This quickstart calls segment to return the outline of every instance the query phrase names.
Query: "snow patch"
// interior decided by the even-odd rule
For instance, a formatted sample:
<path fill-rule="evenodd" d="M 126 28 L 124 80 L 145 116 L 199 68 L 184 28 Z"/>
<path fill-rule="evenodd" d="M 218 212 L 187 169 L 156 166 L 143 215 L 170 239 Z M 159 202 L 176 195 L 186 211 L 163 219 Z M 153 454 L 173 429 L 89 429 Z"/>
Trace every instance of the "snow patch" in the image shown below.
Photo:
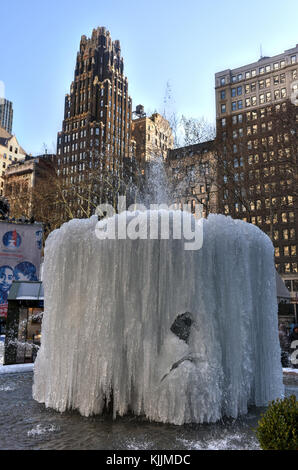
<path fill-rule="evenodd" d="M 54 432 L 59 430 L 59 428 L 54 425 L 43 426 L 39 424 L 36 427 L 27 432 L 27 434 L 30 438 L 31 435 L 33 437 L 43 435 L 49 433 Z"/>
<path fill-rule="evenodd" d="M 283 368 L 283 372 L 285 373 L 298 374 L 298 369 L 287 368 Z"/>
<path fill-rule="evenodd" d="M 259 450 L 260 448 L 257 439 L 247 437 L 239 434 L 234 434 L 232 433 L 218 439 L 214 438 L 209 440 L 205 439 L 201 441 L 190 440 L 180 439 L 176 439 L 184 445 L 187 450 Z"/>
<path fill-rule="evenodd" d="M 10 365 L 0 366 L 0 375 L 3 374 L 10 374 L 28 372 L 32 372 L 34 369 L 34 365 L 33 363 L 30 363 L 26 364 L 20 364 Z"/>
<path fill-rule="evenodd" d="M 16 389 L 10 386 L 0 386 L 0 391 L 8 392 L 9 391 L 13 391 Z"/>

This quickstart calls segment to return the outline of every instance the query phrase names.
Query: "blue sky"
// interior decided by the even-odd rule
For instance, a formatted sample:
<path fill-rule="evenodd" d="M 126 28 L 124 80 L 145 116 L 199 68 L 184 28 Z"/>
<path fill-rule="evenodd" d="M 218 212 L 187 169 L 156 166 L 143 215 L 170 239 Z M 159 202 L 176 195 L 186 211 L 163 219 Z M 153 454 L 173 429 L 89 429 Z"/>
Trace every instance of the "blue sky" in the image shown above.
<path fill-rule="evenodd" d="M 244 2 L 215 0 L 83 0 L 17 0 L 9 1 L 1 0 L 0 81 L 4 81 L 6 98 L 13 101 L 14 109 L 13 131 L 26 151 L 34 155 L 43 152 L 44 143 L 50 151 L 55 151 L 57 131 L 61 129 L 65 95 L 68 91 L 73 77 L 76 56 L 81 35 L 90 35 L 94 27 L 105 26 L 110 32 L 113 40 L 120 39 L 125 68 L 134 109 L 138 103 L 144 104 L 146 109 L 161 111 L 167 82 L 171 84 L 175 111 L 186 116 L 205 117 L 212 123 L 215 117 L 214 92 L 214 73 L 227 68 L 234 68 L 259 59 L 261 43 L 264 55 L 272 56 L 298 44 L 298 0 L 248 0 Z"/>

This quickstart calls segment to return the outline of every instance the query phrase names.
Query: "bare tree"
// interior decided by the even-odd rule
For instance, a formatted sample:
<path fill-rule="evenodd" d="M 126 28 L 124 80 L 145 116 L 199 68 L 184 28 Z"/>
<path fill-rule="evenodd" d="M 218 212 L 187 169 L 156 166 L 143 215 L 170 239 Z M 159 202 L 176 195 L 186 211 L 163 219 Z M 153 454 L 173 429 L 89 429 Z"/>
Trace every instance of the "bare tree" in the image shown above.
<path fill-rule="evenodd" d="M 141 188 L 141 181 L 142 175 L 134 158 L 123 158 L 121 161 L 112 155 L 101 154 L 94 152 L 91 159 L 87 162 L 82 163 L 81 170 L 78 174 L 63 175 L 58 169 L 54 174 L 49 176 L 46 181 L 42 181 L 36 185 L 33 191 L 33 206 L 32 211 L 36 220 L 42 222 L 47 225 L 49 231 L 59 227 L 62 223 L 75 218 L 88 218 L 95 213 L 96 209 L 99 204 L 110 203 L 117 212 L 118 196 L 126 196 L 128 204 L 134 202 L 138 199 Z"/>
<path fill-rule="evenodd" d="M 181 120 L 181 129 L 184 136 L 184 146 L 188 146 L 208 141 L 215 139 L 215 129 L 204 117 L 197 119 L 192 117 L 188 118 L 182 115 Z"/>
<path fill-rule="evenodd" d="M 222 203 L 219 210 L 228 211 L 232 216 L 245 217 L 251 222 L 251 216 L 255 217 L 257 211 L 263 210 L 271 236 L 273 236 L 273 227 L 276 223 L 276 216 L 277 212 L 290 206 L 297 210 L 297 108 L 289 102 L 267 108 L 262 120 L 254 119 L 253 112 L 250 120 L 246 124 L 244 133 L 241 124 L 238 129 L 233 126 L 230 117 L 225 127 L 218 132 L 215 144 L 215 154 L 218 170 L 218 179 L 219 199 Z M 261 221 L 261 212 L 259 216 Z"/>

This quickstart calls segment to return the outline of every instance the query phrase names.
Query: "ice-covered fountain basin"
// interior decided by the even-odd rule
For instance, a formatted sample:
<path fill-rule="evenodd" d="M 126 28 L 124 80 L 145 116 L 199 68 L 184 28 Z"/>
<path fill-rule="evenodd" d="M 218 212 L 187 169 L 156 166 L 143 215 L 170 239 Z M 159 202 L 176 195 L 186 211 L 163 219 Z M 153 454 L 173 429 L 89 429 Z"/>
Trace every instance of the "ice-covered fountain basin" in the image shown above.
<path fill-rule="evenodd" d="M 185 239 L 173 239 L 174 227 L 169 225 L 169 239 L 99 240 L 96 235 L 97 218 L 71 221 L 51 234 L 46 243 L 44 273 L 45 311 L 42 329 L 42 346 L 36 359 L 33 395 L 36 400 L 58 410 L 77 409 L 84 415 L 99 414 L 110 400 L 114 414 L 124 415 L 129 410 L 153 420 L 178 424 L 193 422 L 215 422 L 224 415 L 234 417 L 246 413 L 248 404 L 265 405 L 271 400 L 283 394 L 282 375 L 277 327 L 277 311 L 273 247 L 268 237 L 255 226 L 223 216 L 211 215 L 208 219 L 199 222 L 203 228 L 203 244 L 201 249 L 193 251 L 185 250 Z M 140 227 L 149 221 L 157 213 L 148 211 L 139 216 Z M 181 218 L 190 217 L 192 225 L 197 223 L 190 214 L 181 214 Z M 116 217 L 127 221 L 128 213 L 123 213 Z M 160 223 L 164 215 L 162 211 L 156 215 Z"/>

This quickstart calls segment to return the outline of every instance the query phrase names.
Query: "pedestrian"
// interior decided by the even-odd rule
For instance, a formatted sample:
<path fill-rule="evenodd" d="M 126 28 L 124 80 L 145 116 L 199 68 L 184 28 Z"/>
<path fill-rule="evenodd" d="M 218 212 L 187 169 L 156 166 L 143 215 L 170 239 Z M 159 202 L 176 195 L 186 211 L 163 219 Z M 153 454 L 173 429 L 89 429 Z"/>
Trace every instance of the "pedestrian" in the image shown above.
<path fill-rule="evenodd" d="M 286 325 L 282 324 L 279 327 L 279 338 L 281 350 L 281 362 L 283 367 L 286 368 L 290 366 L 289 356 L 290 354 L 290 344 L 289 337 L 287 333 L 287 330 Z"/>
<path fill-rule="evenodd" d="M 298 368 L 298 354 L 294 352 L 298 350 L 298 324 L 295 324 L 293 328 L 293 330 L 289 337 L 290 341 L 291 356 L 290 358 L 292 367 L 294 368 Z M 294 361 L 297 362 L 295 365 Z"/>

